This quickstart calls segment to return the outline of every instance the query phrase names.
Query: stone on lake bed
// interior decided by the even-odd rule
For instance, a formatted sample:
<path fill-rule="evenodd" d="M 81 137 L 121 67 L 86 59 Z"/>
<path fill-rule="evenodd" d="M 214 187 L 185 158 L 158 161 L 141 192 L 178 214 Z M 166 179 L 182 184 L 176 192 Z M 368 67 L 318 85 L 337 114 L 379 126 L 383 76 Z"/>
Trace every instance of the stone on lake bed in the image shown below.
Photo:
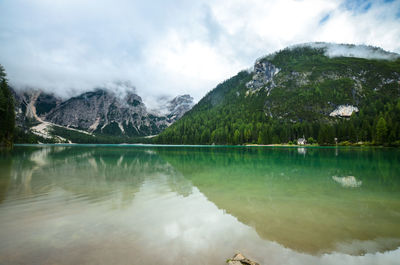
<path fill-rule="evenodd" d="M 233 260 L 229 260 L 228 263 L 230 265 L 241 265 L 243 264 L 239 261 Z"/>
<path fill-rule="evenodd" d="M 246 258 L 243 254 L 239 253 L 238 253 L 234 255 L 232 259 L 228 259 L 227 262 L 230 265 L 258 265 L 260 264 L 256 262 Z"/>
<path fill-rule="evenodd" d="M 237 255 L 236 253 L 232 259 L 233 260 L 238 261 L 246 259 L 245 258 L 241 253 L 237 253 Z"/>

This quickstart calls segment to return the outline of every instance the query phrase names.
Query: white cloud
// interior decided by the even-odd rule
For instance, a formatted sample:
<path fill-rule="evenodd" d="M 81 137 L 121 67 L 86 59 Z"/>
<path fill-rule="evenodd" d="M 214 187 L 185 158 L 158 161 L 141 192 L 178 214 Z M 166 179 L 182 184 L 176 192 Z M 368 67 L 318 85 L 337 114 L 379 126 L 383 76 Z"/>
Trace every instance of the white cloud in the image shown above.
<path fill-rule="evenodd" d="M 66 96 L 116 81 L 127 80 L 136 86 L 138 92 L 150 105 L 156 103 L 158 97 L 189 93 L 197 100 L 223 80 L 252 65 L 256 58 L 294 44 L 315 41 L 363 44 L 378 46 L 391 51 L 400 52 L 400 1 L 385 3 L 381 1 L 372 1 L 369 9 L 364 10 L 366 4 L 349 10 L 344 0 L 333 1 L 325 0 L 277 0 L 187 1 L 183 0 L 167 1 L 156 0 L 148 3 L 139 1 L 83 0 L 56 1 L 46 0 L 29 1 L 17 0 L 0 1 L 0 63 L 5 66 L 11 83 L 19 87 L 28 86 L 37 87 Z"/>
<path fill-rule="evenodd" d="M 206 42 L 197 40 L 185 40 L 176 31 L 172 31 L 161 41 L 149 46 L 145 51 L 149 55 L 146 59 L 146 68 L 154 70 L 158 75 L 151 76 L 158 85 L 150 92 L 159 92 L 156 94 L 169 94 L 168 91 L 173 91 L 177 94 L 189 93 L 199 98 L 204 95 L 204 92 L 215 86 L 223 78 L 235 74 L 242 66 L 235 60 L 225 56 L 219 49 Z"/>

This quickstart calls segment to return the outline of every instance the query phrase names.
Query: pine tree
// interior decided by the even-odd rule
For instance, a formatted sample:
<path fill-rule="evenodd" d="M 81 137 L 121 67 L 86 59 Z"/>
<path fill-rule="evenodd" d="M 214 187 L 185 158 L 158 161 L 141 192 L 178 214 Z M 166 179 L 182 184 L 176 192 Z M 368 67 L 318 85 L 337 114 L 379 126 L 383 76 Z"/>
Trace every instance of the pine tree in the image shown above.
<path fill-rule="evenodd" d="M 382 117 L 380 117 L 376 126 L 376 142 L 379 144 L 381 144 L 385 142 L 388 130 L 387 129 L 387 125 L 385 119 Z"/>
<path fill-rule="evenodd" d="M 327 135 L 326 131 L 325 126 L 321 126 L 318 133 L 318 143 L 321 145 L 326 143 L 326 133 Z"/>
<path fill-rule="evenodd" d="M 263 144 L 263 140 L 262 133 L 260 130 L 258 134 L 258 138 L 257 143 L 259 144 Z"/>
<path fill-rule="evenodd" d="M 235 144 L 239 144 L 240 138 L 240 134 L 239 130 L 235 130 L 233 138 L 233 143 Z"/>
<path fill-rule="evenodd" d="M 0 145 L 8 146 L 12 145 L 15 122 L 14 101 L 13 96 L 8 86 L 5 72 L 3 67 L 0 64 Z"/>

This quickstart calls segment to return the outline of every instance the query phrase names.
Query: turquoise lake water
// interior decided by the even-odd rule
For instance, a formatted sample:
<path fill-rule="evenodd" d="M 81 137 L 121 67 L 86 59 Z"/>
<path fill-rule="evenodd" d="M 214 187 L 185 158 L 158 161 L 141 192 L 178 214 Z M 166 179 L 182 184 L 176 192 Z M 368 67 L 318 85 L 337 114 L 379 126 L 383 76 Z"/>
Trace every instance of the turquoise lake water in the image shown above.
<path fill-rule="evenodd" d="M 30 146 L 16 146 L 13 151 L 0 153 L 0 264 L 225 264 L 225 260 L 238 251 L 263 264 L 400 264 L 400 149 L 327 148 L 152 146 L 124 145 L 34 145 Z"/>

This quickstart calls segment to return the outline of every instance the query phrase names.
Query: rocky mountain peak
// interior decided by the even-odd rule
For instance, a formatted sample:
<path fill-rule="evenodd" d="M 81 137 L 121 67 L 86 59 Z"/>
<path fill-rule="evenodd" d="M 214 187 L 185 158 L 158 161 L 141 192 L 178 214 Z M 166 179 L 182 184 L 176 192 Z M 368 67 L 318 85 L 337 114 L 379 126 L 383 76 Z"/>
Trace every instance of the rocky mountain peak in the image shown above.
<path fill-rule="evenodd" d="M 139 95 L 129 92 L 128 92 L 124 99 L 127 104 L 134 107 L 141 106 L 145 108 L 145 106 L 143 102 L 141 97 Z"/>
<path fill-rule="evenodd" d="M 173 117 L 174 117 L 175 120 L 180 118 L 189 110 L 193 107 L 194 103 L 194 98 L 187 94 L 183 95 L 181 95 L 174 98 L 168 103 L 167 107 L 169 112 L 170 112 L 168 116 Z"/>

